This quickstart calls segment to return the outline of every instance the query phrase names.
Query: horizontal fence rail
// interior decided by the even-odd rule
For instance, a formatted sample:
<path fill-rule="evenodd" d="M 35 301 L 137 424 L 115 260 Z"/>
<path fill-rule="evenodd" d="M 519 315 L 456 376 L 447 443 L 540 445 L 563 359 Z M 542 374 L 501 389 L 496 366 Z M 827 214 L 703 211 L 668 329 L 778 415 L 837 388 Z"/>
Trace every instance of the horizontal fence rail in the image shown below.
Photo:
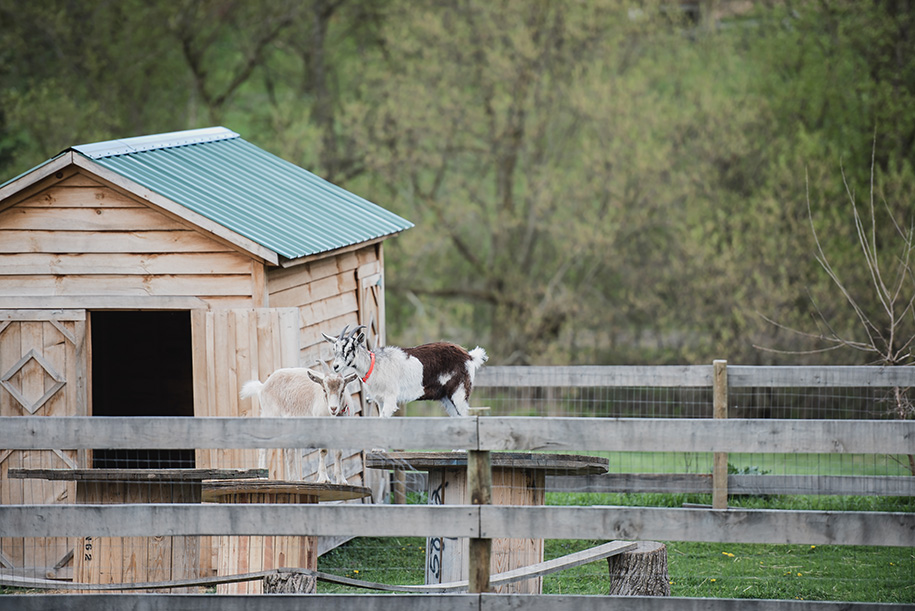
<path fill-rule="evenodd" d="M 26 417 L 3 418 L 0 427 L 0 448 L 37 449 L 149 448 L 153 449 L 210 448 L 285 448 L 308 447 L 345 448 L 393 447 L 483 450 L 588 451 L 623 451 L 908 454 L 915 453 L 915 421 L 831 420 L 787 420 L 693 419 L 486 417 L 457 418 L 284 418 Z"/>
<path fill-rule="evenodd" d="M 480 370 L 475 379 L 475 387 L 698 387 L 711 387 L 713 383 L 713 365 L 695 365 L 691 366 L 574 366 L 564 367 L 542 366 L 488 366 Z M 749 366 L 727 365 L 728 386 L 732 388 L 753 387 L 873 387 L 878 388 L 901 387 L 915 387 L 915 366 L 880 367 L 876 366 Z"/>
<path fill-rule="evenodd" d="M 617 597 L 562 595 L 445 594 L 375 595 L 311 594 L 306 596 L 277 594 L 229 596 L 207 595 L 84 594 L 80 595 L 54 595 L 0 596 L 0 611 L 121 611 L 128 608 L 134 611 L 168 611 L 183 610 L 206 611 L 297 611 L 304 609 L 323 611 L 337 611 L 356 607 L 361 611 L 514 611 L 518 609 L 529 611 L 658 611 L 910 611 L 912 605 L 776 600 L 634 597 Z"/>
<path fill-rule="evenodd" d="M 128 505 L 0 505 L 0 530 L 3 536 L 19 537 L 80 536 L 269 535 L 348 535 L 382 537 L 424 536 L 485 538 L 516 537 L 556 539 L 608 539 L 828 545 L 868 545 L 892 547 L 915 547 L 915 514 L 898 512 L 833 512 L 813 511 L 669 508 L 592 506 L 587 507 L 458 505 L 395 506 L 379 505 L 316 506 L 312 505 L 244 505 L 136 504 Z"/>
<path fill-rule="evenodd" d="M 0 537 L 108 537 L 254 535 L 306 535 L 391 537 L 414 536 L 439 537 L 694 541 L 704 542 L 915 547 L 915 514 L 894 512 L 847 512 L 591 506 L 586 507 L 459 505 L 273 505 L 203 504 L 59 505 L 0 505 Z M 394 447 L 496 450 L 569 449 L 641 451 L 735 451 L 843 453 L 906 453 L 915 451 L 915 422 L 673 419 L 549 418 L 265 419 L 181 418 L 54 418 L 19 417 L 0 419 L 0 448 L 151 448 Z M 308 595 L 308 607 L 447 611 L 529 609 L 589 611 L 620 608 L 621 598 L 596 596 L 414 595 Z M 170 609 L 181 608 L 233 610 L 301 608 L 303 597 L 279 595 L 74 594 L 0 596 L 0 609 Z M 661 611 L 754 609 L 765 610 L 904 609 L 902 605 L 626 597 L 625 608 Z M 586 481 L 610 475 L 581 478 Z"/>
<path fill-rule="evenodd" d="M 729 495 L 782 495 L 885 496 L 900 497 L 915 496 L 915 476 L 840 476 L 818 475 L 740 475 L 732 474 L 727 477 Z M 711 474 L 691 473 L 608 473 L 600 475 L 566 476 L 546 476 L 546 490 L 552 492 L 627 493 L 658 493 L 713 494 L 713 480 Z"/>
<path fill-rule="evenodd" d="M 545 386 L 566 387 L 588 387 L 592 386 L 625 387 L 633 386 L 712 387 L 712 365 L 701 365 L 697 366 L 576 366 L 564 367 L 542 366 L 486 366 L 475 375 L 474 387 L 541 387 Z"/>

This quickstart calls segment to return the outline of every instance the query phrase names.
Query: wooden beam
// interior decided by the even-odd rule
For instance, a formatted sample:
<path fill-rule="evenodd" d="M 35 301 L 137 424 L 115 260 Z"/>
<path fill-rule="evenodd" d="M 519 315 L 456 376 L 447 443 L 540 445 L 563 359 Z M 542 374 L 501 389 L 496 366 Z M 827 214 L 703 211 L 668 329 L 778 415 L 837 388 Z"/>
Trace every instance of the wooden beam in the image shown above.
<path fill-rule="evenodd" d="M 9 417 L 0 419 L 0 448 L 33 449 L 93 449 L 97 448 L 120 449 L 138 448 L 163 449 L 193 448 L 198 449 L 223 448 L 244 449 L 321 447 L 331 448 L 426 447 L 449 447 L 457 449 L 475 449 L 477 445 L 476 418 L 274 418 L 162 417 L 96 417 L 90 418 L 68 417 Z"/>
<path fill-rule="evenodd" d="M 728 452 L 716 452 L 713 456 L 712 485 L 713 500 L 711 505 L 716 509 L 726 509 L 728 505 Z M 714 360 L 713 365 L 713 418 L 721 420 L 728 418 L 728 377 L 727 362 L 723 360 Z"/>
<path fill-rule="evenodd" d="M 765 387 L 769 388 L 788 387 L 871 387 L 880 388 L 900 386 L 907 387 L 915 386 L 915 366 L 894 366 L 890 367 L 874 366 L 807 366 L 803 367 L 781 366 L 738 366 L 732 365 L 728 368 L 731 387 Z"/>
<path fill-rule="evenodd" d="M 761 510 L 724 510 L 636 507 L 515 507 L 494 505 L 481 508 L 482 537 L 536 537 L 562 539 L 608 539 L 750 543 L 837 545 L 872 545 L 894 547 L 915 547 L 915 514 L 896 512 L 848 512 Z"/>
<path fill-rule="evenodd" d="M 395 506 L 386 505 L 252 504 L 162 504 L 88 505 L 0 505 L 0 518 L 4 536 L 58 536 L 37 533 L 57 533 L 61 536 L 122 537 L 196 535 L 292 535 L 298 536 L 343 535 L 390 537 L 420 536 L 475 537 L 480 531 L 479 508 L 467 505 L 445 505 L 433 506 L 417 505 Z"/>
<path fill-rule="evenodd" d="M 915 421 L 831 420 L 799 420 L 777 419 L 753 420 L 734 419 L 724 420 L 672 418 L 594 418 L 484 417 L 479 420 L 480 448 L 493 450 L 593 451 L 743 452 L 748 453 L 830 453 L 909 454 L 915 452 Z"/>
<path fill-rule="evenodd" d="M 6 296 L 0 297 L 0 309 L 6 310 L 39 309 L 44 308 L 61 310 L 65 309 L 82 308 L 88 310 L 111 309 L 138 310 L 180 310 L 209 309 L 206 301 L 194 296 L 81 295 L 37 297 L 33 296 Z"/>
<path fill-rule="evenodd" d="M 474 387 L 712 387 L 712 371 L 710 366 L 571 366 L 567 367 L 545 366 L 489 366 L 482 368 L 476 375 Z"/>
<path fill-rule="evenodd" d="M 732 474 L 728 476 L 729 494 L 760 495 L 839 495 L 890 496 L 898 497 L 915 496 L 915 476 L 838 476 L 816 475 L 738 475 Z M 546 477 L 546 491 L 551 492 L 620 493 L 655 493 L 712 494 L 711 475 L 698 473 L 609 473 L 601 475 L 573 476 L 558 475 Z"/>
<path fill-rule="evenodd" d="M 148 448 L 152 449 L 213 448 L 284 448 L 307 447 L 352 448 L 395 447 L 499 450 L 539 450 L 559 452 L 622 451 L 905 454 L 915 453 L 915 421 L 829 420 L 730 420 L 658 418 L 638 419 L 594 418 L 483 417 L 290 419 L 277 418 L 77 417 L 10 417 L 0 419 L 0 448 L 33 449 Z"/>
<path fill-rule="evenodd" d="M 713 387 L 713 367 L 704 366 L 572 366 L 564 367 L 542 366 L 486 366 L 478 372 L 475 381 L 477 387 Z M 741 366 L 729 365 L 730 383 L 731 388 L 756 387 L 876 387 L 915 386 L 915 366 L 882 367 L 878 366 Z"/>
<path fill-rule="evenodd" d="M 0 505 L 0 523 L 5 537 L 224 535 L 349 535 L 382 537 L 421 536 L 485 538 L 513 537 L 518 538 L 689 541 L 711 542 L 915 547 L 915 514 L 898 512 L 852 512 L 670 508 L 598 506 L 589 507 L 466 505 L 255 505 L 135 504 L 127 505 Z"/>
<path fill-rule="evenodd" d="M 361 611 L 515 611 L 522 600 L 525 611 L 616 611 L 623 606 L 629 611 L 911 611 L 911 604 L 867 603 L 784 600 L 770 600 L 657 597 L 627 597 L 622 601 L 619 597 L 576 595 L 523 596 L 496 594 L 318 594 L 302 595 L 264 594 L 260 595 L 176 594 L 152 596 L 143 593 L 107 594 L 36 594 L 0 597 L 0 610 L 37 611 L 60 608 L 70 611 L 120 611 L 127 608 L 148 611 L 171 611 L 175 609 L 192 609 L 199 611 L 299 611 L 307 603 L 307 609 L 327 610 L 357 608 Z"/>
<path fill-rule="evenodd" d="M 473 506 L 491 505 L 492 501 L 492 476 L 490 451 L 470 450 L 467 454 L 467 496 Z M 474 593 L 491 592 L 490 580 L 492 539 L 476 537 L 469 540 L 468 564 L 469 568 L 469 592 Z"/>

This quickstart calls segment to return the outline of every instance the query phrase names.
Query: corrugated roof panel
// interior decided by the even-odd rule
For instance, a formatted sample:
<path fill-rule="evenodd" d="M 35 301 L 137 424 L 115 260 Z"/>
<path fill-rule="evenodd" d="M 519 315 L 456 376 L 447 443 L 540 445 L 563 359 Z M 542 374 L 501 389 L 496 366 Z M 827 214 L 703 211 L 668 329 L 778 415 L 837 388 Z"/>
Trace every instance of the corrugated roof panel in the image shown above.
<path fill-rule="evenodd" d="M 397 233 L 413 226 L 410 222 L 297 166 L 261 149 L 222 127 L 78 146 L 74 149 L 110 169 L 290 259 L 337 249 Z"/>

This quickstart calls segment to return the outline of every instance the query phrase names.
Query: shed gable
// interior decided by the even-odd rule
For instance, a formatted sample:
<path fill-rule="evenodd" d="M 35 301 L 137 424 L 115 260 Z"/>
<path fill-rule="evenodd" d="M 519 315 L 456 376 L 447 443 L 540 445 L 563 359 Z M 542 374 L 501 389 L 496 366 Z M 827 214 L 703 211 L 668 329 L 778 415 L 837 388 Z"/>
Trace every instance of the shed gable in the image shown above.
<path fill-rule="evenodd" d="M 191 224 L 176 218 L 139 199 L 117 190 L 86 174 L 76 173 L 62 179 L 49 179 L 25 197 L 0 213 L 0 294 L 1 298 L 68 296 L 87 296 L 186 297 L 213 305 L 251 305 L 253 267 L 263 267 L 246 253 L 219 240 Z"/>

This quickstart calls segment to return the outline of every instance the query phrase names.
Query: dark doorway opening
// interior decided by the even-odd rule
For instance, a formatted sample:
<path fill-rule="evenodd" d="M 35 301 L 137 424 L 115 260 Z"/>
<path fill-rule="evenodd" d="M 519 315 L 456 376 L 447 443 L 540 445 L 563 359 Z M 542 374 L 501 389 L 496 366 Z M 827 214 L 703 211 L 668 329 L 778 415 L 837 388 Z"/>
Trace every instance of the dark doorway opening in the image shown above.
<path fill-rule="evenodd" d="M 93 311 L 90 316 L 91 342 L 92 416 L 193 416 L 193 377 L 190 312 L 184 311 Z M 195 466 L 195 450 L 100 449 L 93 451 L 93 468 L 147 469 L 191 468 Z"/>

